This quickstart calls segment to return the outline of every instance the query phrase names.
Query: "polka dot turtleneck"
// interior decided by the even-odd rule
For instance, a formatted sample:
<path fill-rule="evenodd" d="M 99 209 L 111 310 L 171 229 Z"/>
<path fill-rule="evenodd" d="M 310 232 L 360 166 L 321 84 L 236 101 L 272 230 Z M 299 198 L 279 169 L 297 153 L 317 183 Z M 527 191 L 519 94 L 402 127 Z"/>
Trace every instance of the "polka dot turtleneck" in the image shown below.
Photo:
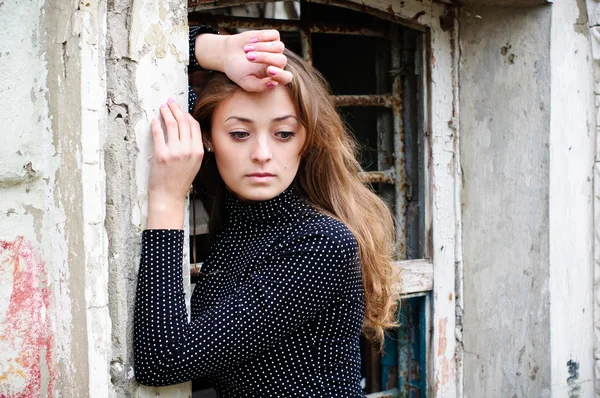
<path fill-rule="evenodd" d="M 148 385 L 169 385 L 204 376 L 210 379 L 220 398 L 237 397 L 361 397 L 359 337 L 363 320 L 364 300 L 356 239 L 344 224 L 311 208 L 290 188 L 271 200 L 252 204 L 243 203 L 231 196 L 226 197 L 224 223 L 216 235 L 192 297 L 190 323 L 187 317 L 182 279 L 183 230 L 147 230 L 143 232 L 142 256 L 138 280 L 135 314 L 134 347 L 136 377 L 140 383 Z"/>

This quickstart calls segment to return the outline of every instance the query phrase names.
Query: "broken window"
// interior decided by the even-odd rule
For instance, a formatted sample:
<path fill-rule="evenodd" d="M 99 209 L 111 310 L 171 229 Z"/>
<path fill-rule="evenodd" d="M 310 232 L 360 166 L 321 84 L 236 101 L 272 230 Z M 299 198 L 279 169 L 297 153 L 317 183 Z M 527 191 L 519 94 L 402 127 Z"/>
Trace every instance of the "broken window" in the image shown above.
<path fill-rule="evenodd" d="M 321 72 L 330 83 L 336 102 L 349 130 L 360 142 L 360 159 L 365 171 L 362 178 L 388 205 L 395 215 L 397 231 L 397 264 L 403 278 L 401 303 L 398 314 L 401 326 L 387 335 L 383 354 L 364 338 L 361 342 L 363 389 L 371 397 L 423 397 L 427 395 L 426 358 L 429 325 L 431 280 L 429 198 L 427 162 L 426 109 L 427 79 L 424 61 L 427 50 L 427 33 L 403 26 L 391 20 L 389 14 L 363 11 L 368 8 L 348 2 L 342 7 L 307 1 L 269 2 L 228 1 L 210 2 L 199 0 L 189 0 L 189 26 L 205 24 L 233 33 L 246 29 L 274 28 L 278 30 L 286 47 L 301 55 Z M 208 247 L 206 216 L 197 196 L 192 195 L 190 216 L 192 283 Z M 198 392 L 205 386 L 196 381 L 194 387 L 198 396 L 210 396 L 208 391 Z"/>

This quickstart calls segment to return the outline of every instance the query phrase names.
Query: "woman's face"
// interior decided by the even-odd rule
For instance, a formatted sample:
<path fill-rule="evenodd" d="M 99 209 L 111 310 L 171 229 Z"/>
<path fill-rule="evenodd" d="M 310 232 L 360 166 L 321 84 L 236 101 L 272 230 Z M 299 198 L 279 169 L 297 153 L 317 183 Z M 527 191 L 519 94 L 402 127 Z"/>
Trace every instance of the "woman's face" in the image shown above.
<path fill-rule="evenodd" d="M 268 91 L 261 93 L 251 93 L 239 90 L 218 105 L 212 115 L 212 128 L 211 137 L 207 144 L 214 152 L 217 168 L 227 188 L 243 201 L 262 201 L 271 199 L 283 192 L 292 182 L 298 170 L 301 158 L 300 153 L 306 139 L 306 132 L 298 119 L 294 105 L 286 88 L 280 85 Z"/>

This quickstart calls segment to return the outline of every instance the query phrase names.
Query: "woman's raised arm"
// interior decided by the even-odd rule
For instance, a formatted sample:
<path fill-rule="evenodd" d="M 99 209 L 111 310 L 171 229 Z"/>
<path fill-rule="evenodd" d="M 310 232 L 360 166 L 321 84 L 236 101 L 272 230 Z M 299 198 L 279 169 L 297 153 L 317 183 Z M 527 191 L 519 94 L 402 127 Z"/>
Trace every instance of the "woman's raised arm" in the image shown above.
<path fill-rule="evenodd" d="M 232 35 L 201 34 L 205 30 L 193 30 L 189 38 L 194 44 L 194 58 L 202 69 L 224 72 L 229 78 L 247 91 L 257 92 L 264 91 L 278 84 L 288 84 L 292 79 L 292 74 L 284 69 L 288 59 L 282 54 L 285 47 L 281 40 L 278 30 L 254 30 Z"/>

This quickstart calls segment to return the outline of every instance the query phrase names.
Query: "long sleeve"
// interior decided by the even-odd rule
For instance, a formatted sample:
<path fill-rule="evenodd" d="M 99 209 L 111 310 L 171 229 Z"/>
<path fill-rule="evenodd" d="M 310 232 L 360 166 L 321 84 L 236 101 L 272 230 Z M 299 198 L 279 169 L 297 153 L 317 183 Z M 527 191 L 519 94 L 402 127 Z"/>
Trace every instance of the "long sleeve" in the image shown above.
<path fill-rule="evenodd" d="M 148 385 L 169 385 L 225 370 L 256 356 L 296 331 L 326 308 L 340 303 L 349 276 L 361 278 L 357 260 L 357 246 L 353 236 L 345 227 L 333 230 L 316 230 L 284 239 L 267 258 L 257 265 L 236 291 L 205 310 L 190 323 L 187 319 L 181 271 L 183 231 L 149 230 L 143 232 L 143 248 L 138 280 L 135 314 L 134 347 L 136 377 L 140 383 Z"/>
<path fill-rule="evenodd" d="M 218 30 L 217 30 L 210 26 L 206 25 L 202 25 L 198 26 L 194 26 L 190 27 L 189 32 L 189 59 L 188 74 L 201 70 L 202 71 L 206 71 L 206 69 L 202 68 L 199 64 L 196 57 L 195 50 L 195 42 L 198 35 L 205 33 L 218 34 Z M 196 94 L 193 90 L 191 86 L 188 86 L 188 111 L 191 113 L 197 98 Z"/>

